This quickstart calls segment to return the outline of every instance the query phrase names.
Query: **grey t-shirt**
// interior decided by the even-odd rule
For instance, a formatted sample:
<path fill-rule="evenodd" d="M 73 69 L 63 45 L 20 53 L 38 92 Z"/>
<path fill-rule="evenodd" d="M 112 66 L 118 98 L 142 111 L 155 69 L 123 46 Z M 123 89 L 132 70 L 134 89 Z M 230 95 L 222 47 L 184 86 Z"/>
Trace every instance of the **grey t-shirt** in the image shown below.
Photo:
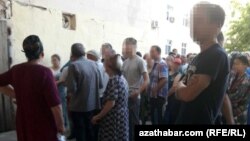
<path fill-rule="evenodd" d="M 123 74 L 128 83 L 129 87 L 129 94 L 130 94 L 134 93 L 132 92 L 139 89 L 143 81 L 143 73 L 147 72 L 147 70 L 146 63 L 140 57 L 136 56 L 135 57 L 131 59 L 129 58 L 124 61 L 122 69 L 123 70 Z"/>

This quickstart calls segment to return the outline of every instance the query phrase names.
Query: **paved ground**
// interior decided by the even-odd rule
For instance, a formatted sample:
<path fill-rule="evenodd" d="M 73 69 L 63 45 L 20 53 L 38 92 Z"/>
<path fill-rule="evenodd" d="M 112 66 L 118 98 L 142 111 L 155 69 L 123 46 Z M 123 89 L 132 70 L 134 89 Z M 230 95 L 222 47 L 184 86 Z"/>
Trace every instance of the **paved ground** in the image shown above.
<path fill-rule="evenodd" d="M 9 131 L 11 132 L 0 133 L 0 141 L 17 141 L 16 134 L 16 132 L 14 131 Z M 73 141 L 75 140 L 71 140 L 69 141 Z"/>
<path fill-rule="evenodd" d="M 10 131 L 12 132 L 0 133 L 0 141 L 17 141 L 16 136 L 16 132 L 14 131 Z"/>
<path fill-rule="evenodd" d="M 9 131 L 11 132 L 0 133 L 0 141 L 17 141 L 16 134 L 16 132 L 14 131 Z M 151 125 L 151 122 L 149 121 L 147 121 L 146 125 Z M 76 141 L 74 140 L 67 140 L 70 141 Z"/>

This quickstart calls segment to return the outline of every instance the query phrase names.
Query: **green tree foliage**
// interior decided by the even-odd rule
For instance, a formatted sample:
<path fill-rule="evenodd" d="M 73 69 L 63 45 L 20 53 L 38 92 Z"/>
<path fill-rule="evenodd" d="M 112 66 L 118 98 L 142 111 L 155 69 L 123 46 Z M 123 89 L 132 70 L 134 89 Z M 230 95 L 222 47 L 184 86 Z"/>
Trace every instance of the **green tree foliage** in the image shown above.
<path fill-rule="evenodd" d="M 250 2 L 247 2 L 249 3 L 243 5 L 237 2 L 237 0 L 233 0 L 235 1 L 231 1 L 231 3 L 234 9 L 233 8 L 232 14 L 231 16 L 235 18 L 230 22 L 230 26 L 228 31 L 227 34 L 227 40 L 225 46 L 228 52 L 237 51 L 243 52 L 244 51 L 250 51 Z"/>

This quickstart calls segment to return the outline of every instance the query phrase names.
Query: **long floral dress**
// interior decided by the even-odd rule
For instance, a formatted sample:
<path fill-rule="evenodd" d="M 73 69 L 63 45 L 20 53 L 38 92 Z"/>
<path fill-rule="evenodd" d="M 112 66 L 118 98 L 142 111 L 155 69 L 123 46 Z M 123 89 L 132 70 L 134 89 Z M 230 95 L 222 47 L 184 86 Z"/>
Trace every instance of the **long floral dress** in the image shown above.
<path fill-rule="evenodd" d="M 98 138 L 99 141 L 128 141 L 129 139 L 129 131 L 128 110 L 128 85 L 124 77 L 122 76 L 116 75 L 111 78 L 110 79 L 107 86 L 105 93 L 104 91 L 103 101 L 104 105 L 107 101 L 111 100 L 115 100 L 115 104 L 113 108 L 108 113 L 100 122 L 100 126 Z"/>
<path fill-rule="evenodd" d="M 232 75 L 230 76 L 228 88 L 227 93 L 228 94 L 231 101 L 233 110 L 233 114 L 235 121 L 236 124 L 240 124 L 243 125 L 247 124 L 247 118 L 248 106 L 250 95 L 250 79 L 248 75 L 246 74 L 242 76 Z"/>

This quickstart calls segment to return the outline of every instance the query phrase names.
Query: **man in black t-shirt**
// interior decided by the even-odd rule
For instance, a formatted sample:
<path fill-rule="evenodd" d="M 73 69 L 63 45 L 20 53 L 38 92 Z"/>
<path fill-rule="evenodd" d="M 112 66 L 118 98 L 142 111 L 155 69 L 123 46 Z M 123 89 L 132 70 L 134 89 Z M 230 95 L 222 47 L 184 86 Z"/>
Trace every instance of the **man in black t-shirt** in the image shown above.
<path fill-rule="evenodd" d="M 201 53 L 196 56 L 193 61 L 188 68 L 187 73 L 182 79 L 176 87 L 176 98 L 182 101 L 181 106 L 178 117 L 175 124 L 214 124 L 216 118 L 218 114 L 221 107 L 226 88 L 229 71 L 228 57 L 224 50 L 217 42 L 217 37 L 220 32 L 225 20 L 225 13 L 223 9 L 219 6 L 214 4 L 206 3 L 200 3 L 194 6 L 191 17 L 191 25 L 192 29 L 191 31 L 193 40 L 200 45 Z"/>

